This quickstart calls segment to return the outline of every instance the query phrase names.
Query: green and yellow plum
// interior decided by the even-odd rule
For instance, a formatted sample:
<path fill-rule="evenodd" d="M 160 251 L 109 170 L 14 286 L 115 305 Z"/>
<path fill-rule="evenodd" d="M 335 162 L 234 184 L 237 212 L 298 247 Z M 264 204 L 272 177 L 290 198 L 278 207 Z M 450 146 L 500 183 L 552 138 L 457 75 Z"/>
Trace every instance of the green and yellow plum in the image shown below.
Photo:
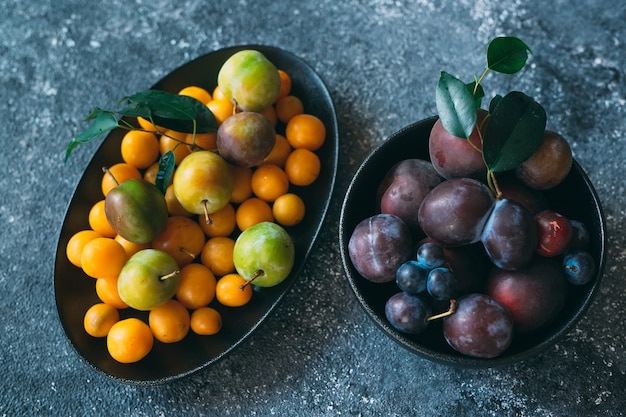
<path fill-rule="evenodd" d="M 274 103 L 280 90 L 281 80 L 277 68 L 261 52 L 254 50 L 242 50 L 232 55 L 222 66 L 218 74 L 218 85 L 225 96 L 234 102 L 241 110 L 256 112 L 261 112 Z"/>
<path fill-rule="evenodd" d="M 163 304 L 173 297 L 178 287 L 180 280 L 180 270 L 176 261 L 168 254 L 160 250 L 148 248 L 135 253 L 126 263 L 119 274 L 117 284 L 119 296 L 128 306 L 141 311 L 147 311 Z"/>

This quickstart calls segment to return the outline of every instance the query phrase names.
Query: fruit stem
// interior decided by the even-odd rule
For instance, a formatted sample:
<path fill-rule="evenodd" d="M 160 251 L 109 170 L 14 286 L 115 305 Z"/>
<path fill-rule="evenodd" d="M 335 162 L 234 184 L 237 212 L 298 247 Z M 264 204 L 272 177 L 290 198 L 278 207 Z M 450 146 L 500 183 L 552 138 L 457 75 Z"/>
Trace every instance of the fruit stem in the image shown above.
<path fill-rule="evenodd" d="M 488 170 L 487 175 L 487 180 L 489 188 L 494 192 L 496 199 L 500 200 L 501 199 L 503 194 L 499 187 L 496 176 L 494 172 L 490 170 Z"/>
<path fill-rule="evenodd" d="M 245 283 L 239 286 L 240 290 L 243 290 L 246 286 L 250 284 L 257 278 L 264 275 L 265 274 L 264 270 L 260 269 L 252 276 L 252 278 Z"/>
<path fill-rule="evenodd" d="M 206 200 L 202 200 L 204 213 L 205 219 L 206 224 L 210 225 L 212 224 L 212 220 L 209 213 L 207 206 L 208 201 L 205 199 Z"/>
<path fill-rule="evenodd" d="M 119 186 L 119 183 L 114 176 L 107 167 L 102 167 L 102 171 L 107 174 L 111 177 L 115 184 Z"/>
<path fill-rule="evenodd" d="M 172 278 L 180 274 L 180 270 L 176 270 L 159 278 L 161 282 L 162 281 L 167 280 L 167 279 Z"/>
<path fill-rule="evenodd" d="M 491 172 L 492 180 L 496 193 L 496 197 L 497 199 L 501 199 L 502 197 L 502 192 L 499 187 L 498 183 L 497 178 L 494 172 L 490 171 Z"/>
<path fill-rule="evenodd" d="M 430 321 L 446 317 L 451 315 L 455 313 L 457 303 L 455 299 L 451 299 L 450 302 L 450 306 L 448 310 L 439 314 L 434 315 L 427 318 L 426 321 Z"/>
<path fill-rule="evenodd" d="M 193 253 L 189 251 L 185 248 L 184 247 L 180 247 L 180 251 L 191 257 L 193 259 L 195 259 L 196 255 Z"/>

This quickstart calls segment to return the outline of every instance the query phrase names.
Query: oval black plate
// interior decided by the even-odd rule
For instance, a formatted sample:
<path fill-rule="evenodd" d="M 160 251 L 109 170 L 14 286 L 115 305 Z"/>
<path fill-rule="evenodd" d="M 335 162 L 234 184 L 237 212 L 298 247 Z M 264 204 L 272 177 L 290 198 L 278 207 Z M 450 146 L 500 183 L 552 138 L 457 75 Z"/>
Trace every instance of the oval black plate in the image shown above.
<path fill-rule="evenodd" d="M 591 237 L 590 248 L 592 254 L 598 263 L 598 271 L 594 281 L 584 286 L 573 287 L 569 294 L 566 304 L 558 318 L 549 326 L 524 338 L 515 339 L 511 347 L 501 355 L 492 359 L 478 359 L 465 356 L 453 350 L 446 342 L 442 334 L 441 321 L 434 321 L 423 334 L 407 335 L 394 329 L 385 318 L 384 307 L 386 300 L 399 290 L 394 282 L 383 284 L 372 283 L 363 278 L 356 270 L 349 259 L 348 244 L 352 232 L 359 221 L 376 213 L 375 190 L 388 170 L 397 162 L 409 158 L 429 159 L 428 138 L 436 118 L 432 117 L 412 124 L 397 132 L 371 152 L 359 168 L 350 184 L 342 205 L 339 234 L 341 255 L 345 272 L 352 289 L 365 312 L 383 331 L 390 338 L 413 353 L 437 362 L 454 366 L 475 368 L 507 365 L 530 357 L 549 347 L 570 331 L 583 316 L 599 291 L 605 263 L 606 229 L 604 214 L 597 194 L 587 175 L 576 161 L 566 179 L 558 186 L 545 193 L 552 208 L 571 218 L 584 222 L 589 229 Z"/>
<path fill-rule="evenodd" d="M 274 309 L 297 278 L 316 240 L 327 212 L 335 181 L 338 159 L 338 127 L 332 99 L 323 81 L 313 68 L 295 55 L 275 47 L 259 45 L 244 45 L 222 49 L 202 56 L 180 67 L 155 84 L 153 88 L 175 93 L 189 85 L 197 85 L 212 91 L 216 84 L 218 71 L 225 60 L 238 50 L 255 49 L 261 52 L 280 69 L 289 73 L 292 79 L 292 93 L 302 99 L 305 111 L 320 117 L 327 129 L 327 140 L 317 152 L 322 163 L 322 170 L 317 180 L 308 187 L 300 187 L 295 190 L 305 201 L 307 211 L 305 220 L 297 226 L 287 228 L 294 241 L 296 257 L 292 272 L 284 282 L 273 288 L 257 288 L 251 302 L 241 308 L 222 308 L 216 303 L 211 304 L 221 312 L 224 324 L 221 332 L 216 335 L 200 337 L 191 332 L 182 342 L 165 344 L 156 341 L 153 349 L 147 357 L 135 364 L 121 364 L 111 358 L 106 349 L 106 340 L 91 337 L 83 330 L 83 317 L 86 310 L 98 300 L 95 292 L 94 281 L 67 260 L 65 250 L 68 241 L 75 232 L 88 228 L 88 212 L 94 203 L 103 198 L 100 189 L 102 173 L 101 168 L 121 161 L 120 144 L 124 132 L 119 129 L 110 133 L 99 148 L 85 171 L 70 201 L 58 241 L 54 279 L 55 294 L 58 314 L 66 335 L 78 354 L 95 370 L 121 382 L 142 385 L 160 384 L 184 377 L 210 365 L 230 352 L 248 337 Z"/>

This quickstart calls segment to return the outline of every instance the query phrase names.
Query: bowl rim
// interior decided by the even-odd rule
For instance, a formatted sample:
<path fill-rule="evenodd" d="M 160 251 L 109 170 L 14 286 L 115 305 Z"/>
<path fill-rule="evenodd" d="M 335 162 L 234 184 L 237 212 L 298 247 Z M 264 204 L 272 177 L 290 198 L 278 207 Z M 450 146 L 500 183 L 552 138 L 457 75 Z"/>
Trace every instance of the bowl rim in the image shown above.
<path fill-rule="evenodd" d="M 428 348 L 411 340 L 403 333 L 394 328 L 368 303 L 357 284 L 358 279 L 364 280 L 353 267 L 347 249 L 351 231 L 346 228 L 346 213 L 350 200 L 354 193 L 359 178 L 372 162 L 398 139 L 418 129 L 430 129 L 438 119 L 437 115 L 426 118 L 413 122 L 403 127 L 389 136 L 370 151 L 355 172 L 346 191 L 341 207 L 339 226 L 339 235 L 340 251 L 343 269 L 351 289 L 365 313 L 385 335 L 407 350 L 426 359 L 442 364 L 460 368 L 491 368 L 507 366 L 523 361 L 544 351 L 570 332 L 587 312 L 597 295 L 603 280 L 606 263 L 606 251 L 607 241 L 606 220 L 604 212 L 599 196 L 587 174 L 577 161 L 573 159 L 571 170 L 578 175 L 585 184 L 589 192 L 598 222 L 599 243 L 596 276 L 582 300 L 580 308 L 560 324 L 557 330 L 537 344 L 525 350 L 511 354 L 488 359 L 470 357 L 460 354 L 450 354 Z"/>

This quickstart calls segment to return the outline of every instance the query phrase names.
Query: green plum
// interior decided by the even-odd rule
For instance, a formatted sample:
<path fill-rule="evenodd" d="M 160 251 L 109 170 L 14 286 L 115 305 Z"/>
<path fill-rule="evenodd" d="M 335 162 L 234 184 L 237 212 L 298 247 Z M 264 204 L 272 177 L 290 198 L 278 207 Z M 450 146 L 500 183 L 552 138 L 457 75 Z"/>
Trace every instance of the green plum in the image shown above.
<path fill-rule="evenodd" d="M 173 297 L 178 287 L 180 280 L 180 268 L 172 256 L 163 251 L 149 248 L 141 250 L 129 258 L 119 275 L 117 284 L 120 297 L 128 306 L 141 311 L 148 311 L 163 304 Z"/>
<path fill-rule="evenodd" d="M 269 222 L 261 222 L 246 229 L 240 234 L 236 241 L 233 252 L 233 260 L 237 273 L 250 283 L 262 287 L 271 287 L 279 284 L 286 279 L 293 267 L 295 259 L 295 249 L 292 239 L 285 229 L 275 223 Z"/>
<path fill-rule="evenodd" d="M 263 161 L 270 152 L 276 142 L 276 133 L 272 124 L 266 117 L 259 113 L 244 111 L 233 115 L 228 118 L 222 123 L 218 129 L 216 142 L 219 153 L 225 160 L 235 165 L 249 168 L 259 164 Z"/>
<path fill-rule="evenodd" d="M 173 179 L 173 188 L 175 196 L 183 207 L 190 213 L 207 216 L 220 210 L 229 202 L 234 185 L 234 179 L 231 167 L 221 156 L 212 151 L 205 150 L 194 152 L 184 158 L 175 171 Z"/>
<path fill-rule="evenodd" d="M 108 221 L 117 234 L 129 241 L 141 244 L 148 243 L 164 230 L 168 216 L 168 211 L 165 197 L 155 185 L 147 181 L 139 179 L 128 179 L 110 190 L 105 199 L 105 212 Z"/>
<path fill-rule="evenodd" d="M 274 103 L 279 92 L 281 83 L 280 76 L 276 67 L 261 52 L 254 50 L 242 50 L 234 54 L 225 61 L 218 74 L 218 85 L 226 97 L 235 102 L 241 109 L 246 111 L 261 112 Z"/>

